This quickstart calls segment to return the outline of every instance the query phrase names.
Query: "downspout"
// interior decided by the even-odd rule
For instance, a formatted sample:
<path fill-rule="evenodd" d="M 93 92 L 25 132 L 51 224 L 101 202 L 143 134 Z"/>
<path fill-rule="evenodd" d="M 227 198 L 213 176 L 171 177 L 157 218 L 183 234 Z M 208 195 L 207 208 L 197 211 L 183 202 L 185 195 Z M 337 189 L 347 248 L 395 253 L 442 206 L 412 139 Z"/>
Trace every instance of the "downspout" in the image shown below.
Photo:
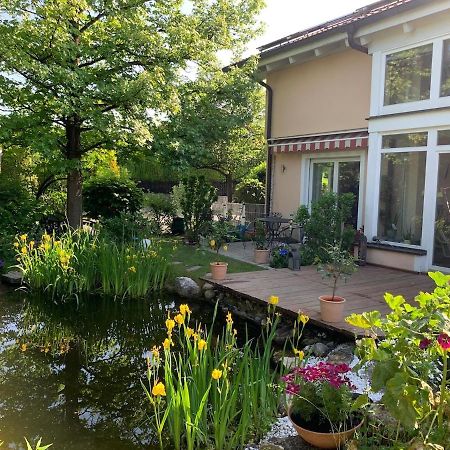
<path fill-rule="evenodd" d="M 269 142 L 272 136 L 272 120 L 273 98 L 273 89 L 268 84 L 260 80 L 256 80 L 260 85 L 266 89 L 267 95 L 266 125 L 267 156 L 267 163 L 266 186 L 266 200 L 265 209 L 266 215 L 270 214 L 272 186 L 272 174 L 273 156 L 269 144 Z"/>
<path fill-rule="evenodd" d="M 347 36 L 349 47 L 355 50 L 363 53 L 368 54 L 368 48 L 364 46 L 357 42 L 354 35 L 356 30 L 354 26 L 350 26 L 347 30 Z"/>

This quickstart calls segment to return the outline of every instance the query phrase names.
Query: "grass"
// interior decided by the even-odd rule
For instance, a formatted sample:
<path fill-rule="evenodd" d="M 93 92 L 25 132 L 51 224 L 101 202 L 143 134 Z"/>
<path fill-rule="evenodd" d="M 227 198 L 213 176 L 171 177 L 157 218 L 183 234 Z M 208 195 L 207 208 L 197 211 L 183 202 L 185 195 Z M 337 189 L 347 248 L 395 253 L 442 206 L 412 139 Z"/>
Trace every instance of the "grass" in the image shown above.
<path fill-rule="evenodd" d="M 217 260 L 216 254 L 206 249 L 194 246 L 185 245 L 179 241 L 167 241 L 172 244 L 177 243 L 176 247 L 172 257 L 174 263 L 178 262 L 181 264 L 173 264 L 173 271 L 174 276 L 187 276 L 197 281 L 211 271 L 209 264 Z M 228 263 L 228 273 L 252 272 L 255 271 L 266 270 L 258 266 L 220 255 L 220 260 Z M 200 266 L 200 268 L 192 271 L 188 271 L 189 267 Z"/>

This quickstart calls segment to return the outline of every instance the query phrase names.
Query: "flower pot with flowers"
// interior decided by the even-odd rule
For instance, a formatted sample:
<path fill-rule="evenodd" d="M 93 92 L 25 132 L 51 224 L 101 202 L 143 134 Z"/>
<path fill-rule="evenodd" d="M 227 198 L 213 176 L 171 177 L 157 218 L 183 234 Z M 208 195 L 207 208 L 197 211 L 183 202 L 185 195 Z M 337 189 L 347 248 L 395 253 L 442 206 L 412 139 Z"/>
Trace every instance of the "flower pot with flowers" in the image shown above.
<path fill-rule="evenodd" d="M 266 229 L 262 221 L 257 220 L 255 226 L 255 235 L 253 240 L 255 245 L 254 258 L 255 263 L 260 264 L 268 264 L 270 257 L 269 243 L 267 237 Z"/>
<path fill-rule="evenodd" d="M 290 397 L 288 412 L 289 417 L 299 435 L 307 442 L 316 447 L 328 449 L 339 448 L 353 436 L 355 432 L 362 424 L 362 418 L 354 410 L 357 403 L 353 399 L 352 386 L 348 375 L 351 370 L 347 364 L 335 364 L 324 362 L 320 362 L 315 365 L 294 368 L 282 378 L 286 386 L 286 392 Z"/>
<path fill-rule="evenodd" d="M 210 263 L 210 269 L 213 280 L 220 281 L 225 279 L 228 267 L 228 263 L 219 260 L 219 254 L 220 250 L 227 251 L 228 249 L 227 243 L 230 239 L 229 231 L 230 231 L 228 223 L 224 220 L 219 220 L 211 224 L 209 236 L 209 244 L 211 249 L 215 251 L 217 256 L 217 260 Z"/>
<path fill-rule="evenodd" d="M 323 276 L 332 279 L 332 295 L 323 295 L 319 297 L 321 316 L 322 320 L 333 323 L 342 321 L 344 317 L 345 298 L 336 295 L 337 284 L 340 279 L 346 280 L 358 269 L 354 257 L 350 255 L 348 251 L 342 249 L 340 245 L 330 245 L 325 248 L 327 256 L 327 262 L 318 264 L 318 270 Z"/>

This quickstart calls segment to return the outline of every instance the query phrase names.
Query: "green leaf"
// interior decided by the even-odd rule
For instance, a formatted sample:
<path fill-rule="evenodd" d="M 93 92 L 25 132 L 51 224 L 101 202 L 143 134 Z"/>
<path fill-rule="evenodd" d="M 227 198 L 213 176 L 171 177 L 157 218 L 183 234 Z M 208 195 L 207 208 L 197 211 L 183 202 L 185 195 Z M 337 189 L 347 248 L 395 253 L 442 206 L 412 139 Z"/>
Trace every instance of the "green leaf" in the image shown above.
<path fill-rule="evenodd" d="M 382 325 L 380 312 L 376 311 L 371 311 L 373 312 L 369 312 L 361 314 L 352 314 L 345 319 L 346 322 L 358 328 L 367 329 L 379 327 Z"/>
<path fill-rule="evenodd" d="M 438 271 L 436 272 L 428 272 L 428 276 L 435 282 L 437 286 L 442 287 L 448 287 L 448 285 L 450 281 L 450 275 L 446 275 Z"/>
<path fill-rule="evenodd" d="M 369 404 L 370 400 L 367 394 L 362 394 L 364 395 L 361 395 L 355 400 L 351 406 L 351 412 L 356 411 L 362 408 L 368 404 Z"/>
<path fill-rule="evenodd" d="M 405 302 L 405 300 L 403 296 L 397 295 L 399 296 L 394 296 L 390 293 L 386 293 L 384 297 L 385 300 L 388 305 L 392 310 L 396 311 L 402 309 L 400 308 Z"/>
<path fill-rule="evenodd" d="M 372 375 L 372 389 L 375 391 L 379 391 L 385 388 L 388 381 L 396 376 L 399 371 L 399 367 L 397 362 L 392 359 L 384 361 L 378 361 L 375 365 Z"/>

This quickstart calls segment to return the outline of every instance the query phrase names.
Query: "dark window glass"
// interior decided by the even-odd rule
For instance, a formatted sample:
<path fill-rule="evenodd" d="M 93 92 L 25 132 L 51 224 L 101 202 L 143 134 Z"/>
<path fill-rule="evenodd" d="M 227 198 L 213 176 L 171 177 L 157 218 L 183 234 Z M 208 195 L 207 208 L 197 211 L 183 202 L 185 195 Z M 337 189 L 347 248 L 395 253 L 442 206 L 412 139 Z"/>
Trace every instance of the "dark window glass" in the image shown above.
<path fill-rule="evenodd" d="M 442 97 L 446 96 L 450 96 L 450 40 L 446 40 L 448 41 L 444 41 L 443 56 L 442 66 L 441 83 L 441 90 L 440 94 Z"/>
<path fill-rule="evenodd" d="M 384 105 L 390 105 L 422 100 L 429 99 L 430 95 L 432 56 L 433 47 L 431 43 L 427 45 L 387 55 L 386 60 L 385 92 L 384 101 Z"/>
<path fill-rule="evenodd" d="M 438 145 L 450 145 L 450 130 L 443 130 L 438 132 Z"/>
<path fill-rule="evenodd" d="M 421 147 L 427 145 L 428 136 L 428 132 L 422 132 L 418 133 L 407 133 L 401 134 L 387 135 L 383 136 L 382 141 L 382 149 L 392 148 L 415 147 Z"/>

